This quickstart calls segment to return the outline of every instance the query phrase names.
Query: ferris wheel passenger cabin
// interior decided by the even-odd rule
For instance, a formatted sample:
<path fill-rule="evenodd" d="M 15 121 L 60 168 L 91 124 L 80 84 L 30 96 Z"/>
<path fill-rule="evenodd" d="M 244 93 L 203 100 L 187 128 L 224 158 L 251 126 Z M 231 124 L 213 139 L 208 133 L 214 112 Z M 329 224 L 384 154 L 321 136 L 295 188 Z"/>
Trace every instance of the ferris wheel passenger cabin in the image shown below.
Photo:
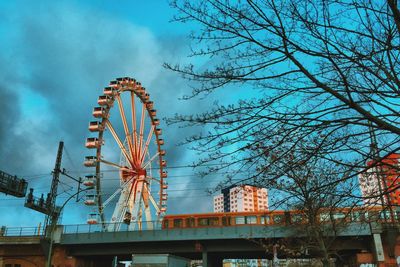
<path fill-rule="evenodd" d="M 109 96 L 115 96 L 117 94 L 118 90 L 112 87 L 105 87 L 103 91 L 104 95 Z"/>
<path fill-rule="evenodd" d="M 132 214 L 128 211 L 126 211 L 124 215 L 123 222 L 128 225 L 130 224 L 132 218 Z"/>
<path fill-rule="evenodd" d="M 86 147 L 89 148 L 97 148 L 101 146 L 102 144 L 101 140 L 100 140 L 96 137 L 89 137 L 88 139 L 87 137 L 86 143 Z"/>
<path fill-rule="evenodd" d="M 152 108 L 153 110 L 154 105 L 153 101 L 147 101 L 146 106 L 146 108 L 151 110 Z"/>
<path fill-rule="evenodd" d="M 86 156 L 84 162 L 84 166 L 89 167 L 94 167 L 96 166 L 97 158 L 96 156 Z"/>
<path fill-rule="evenodd" d="M 94 194 L 87 194 L 85 197 L 85 199 L 84 204 L 88 206 L 92 206 L 96 204 L 96 195 Z"/>
<path fill-rule="evenodd" d="M 89 215 L 88 213 L 87 219 L 87 223 L 91 225 L 96 224 L 99 222 L 99 215 L 96 213 L 90 213 Z"/>
<path fill-rule="evenodd" d="M 99 96 L 98 100 L 98 104 L 101 106 L 111 106 L 114 100 L 113 99 L 113 98 L 107 95 L 103 95 Z"/>
<path fill-rule="evenodd" d="M 108 116 L 108 114 L 107 109 L 106 109 L 103 107 L 94 107 L 92 114 L 94 117 L 99 118 L 107 118 Z"/>
<path fill-rule="evenodd" d="M 89 130 L 92 132 L 96 132 L 104 130 L 104 125 L 99 121 L 91 121 L 89 124 Z"/>
<path fill-rule="evenodd" d="M 84 180 L 83 181 L 83 185 L 89 188 L 93 188 L 95 185 L 96 179 L 96 175 L 86 175 Z"/>

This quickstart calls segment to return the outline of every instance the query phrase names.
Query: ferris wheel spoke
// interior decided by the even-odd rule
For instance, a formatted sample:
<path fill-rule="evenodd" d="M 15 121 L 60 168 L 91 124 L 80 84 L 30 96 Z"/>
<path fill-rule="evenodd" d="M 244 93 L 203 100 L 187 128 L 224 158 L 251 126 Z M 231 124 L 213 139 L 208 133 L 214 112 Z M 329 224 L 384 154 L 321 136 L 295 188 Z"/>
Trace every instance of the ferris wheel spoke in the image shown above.
<path fill-rule="evenodd" d="M 103 202 L 102 207 L 103 208 L 105 208 L 119 193 L 123 190 L 120 188 L 118 189 L 108 198 Z"/>
<path fill-rule="evenodd" d="M 143 168 L 147 168 L 152 162 L 154 160 L 159 156 L 159 152 L 156 153 L 156 154 L 149 159 L 143 167 Z"/>
<path fill-rule="evenodd" d="M 116 132 L 114 128 L 109 120 L 106 120 L 106 124 L 115 140 L 126 158 L 126 159 L 130 164 L 133 167 L 132 159 L 130 157 L 124 146 Z"/>
<path fill-rule="evenodd" d="M 144 184 L 143 189 L 142 195 L 143 201 L 145 207 L 148 207 L 149 203 L 149 197 L 150 193 L 148 189 L 146 184 Z"/>
<path fill-rule="evenodd" d="M 151 204 L 152 202 L 153 207 L 155 208 L 156 212 L 160 212 L 160 209 L 156 202 L 151 194 L 149 194 L 149 199 Z"/>
<path fill-rule="evenodd" d="M 138 230 L 141 231 L 142 229 L 142 210 L 140 209 L 139 211 L 137 223 L 138 225 Z"/>
<path fill-rule="evenodd" d="M 143 196 L 144 210 L 146 221 L 148 231 L 153 229 L 153 224 L 150 207 L 149 202 L 151 194 L 147 184 L 144 184 L 143 192 Z M 157 213 L 157 210 L 156 211 Z"/>
<path fill-rule="evenodd" d="M 133 156 L 134 154 L 132 142 L 131 137 L 128 126 L 126 118 L 122 101 L 122 100 L 119 94 L 116 97 L 118 104 L 118 105 L 120 112 L 121 117 L 123 124 L 124 129 L 126 138 L 127 138 L 128 144 L 129 149 L 131 157 L 134 158 Z"/>
<path fill-rule="evenodd" d="M 143 162 L 146 152 L 147 153 L 150 142 L 154 132 L 155 127 L 156 126 L 152 125 L 147 138 L 143 151 L 141 154 L 140 162 Z"/>
<path fill-rule="evenodd" d="M 155 178 L 151 176 L 147 176 L 146 178 L 151 181 L 155 181 L 160 184 L 161 184 L 161 180 Z"/>
<path fill-rule="evenodd" d="M 106 160 L 100 159 L 100 163 L 101 162 L 108 165 L 115 167 L 119 169 L 123 169 L 126 168 L 120 165 Z"/>
<path fill-rule="evenodd" d="M 141 120 L 140 126 L 139 143 L 139 148 L 137 156 L 138 157 L 138 161 L 140 160 L 139 155 L 141 155 L 142 146 L 143 140 L 143 134 L 144 130 L 145 116 L 146 105 L 144 104 L 142 105 Z"/>
<path fill-rule="evenodd" d="M 104 201 L 102 206 L 103 208 L 107 206 L 109 202 L 111 202 L 125 187 L 131 182 L 133 178 L 132 178 L 128 180 L 121 185 L 121 187 L 116 190 L 108 199 Z"/>
<path fill-rule="evenodd" d="M 138 152 L 138 146 L 137 133 L 136 116 L 135 99 L 134 97 L 135 95 L 133 91 L 131 91 L 131 116 L 133 132 L 132 137 L 133 135 L 133 140 L 134 144 L 133 146 L 134 154 L 135 156 Z"/>

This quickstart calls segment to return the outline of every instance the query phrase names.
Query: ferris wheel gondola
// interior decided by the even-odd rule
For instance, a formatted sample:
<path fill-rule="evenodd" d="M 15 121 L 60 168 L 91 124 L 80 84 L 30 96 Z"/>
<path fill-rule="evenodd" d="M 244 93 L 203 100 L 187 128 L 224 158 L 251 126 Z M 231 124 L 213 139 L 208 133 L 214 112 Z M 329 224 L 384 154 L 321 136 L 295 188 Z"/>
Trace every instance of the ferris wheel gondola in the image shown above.
<path fill-rule="evenodd" d="M 129 77 L 123 77 L 110 82 L 109 86 L 104 89 L 103 94 L 98 99 L 99 106 L 94 108 L 92 115 L 98 120 L 89 122 L 89 131 L 98 135 L 86 139 L 86 147 L 96 151 L 95 155 L 85 157 L 84 166 L 95 168 L 94 174 L 87 175 L 83 184 L 89 188 L 85 201 L 88 206 L 97 206 L 96 211 L 89 213 L 87 223 L 92 224 L 101 223 L 103 230 L 113 231 L 119 230 L 122 224 L 128 224 L 130 230 L 146 228 L 151 230 L 154 226 L 154 222 L 159 223 L 166 211 L 167 191 L 168 186 L 166 180 L 167 176 L 165 156 L 166 152 L 162 148 L 164 141 L 161 137 L 162 131 L 159 127 L 160 121 L 156 117 L 156 111 L 148 93 L 140 83 Z M 110 191 L 105 189 L 105 180 L 103 176 L 103 168 L 113 168 L 118 174 L 119 185 Z M 119 162 L 112 158 L 113 151 L 104 147 L 111 142 L 114 143 L 120 158 Z M 107 206 L 116 203 L 111 216 L 106 215 Z M 158 162 L 158 168 L 154 167 L 154 162 Z M 120 132 L 117 123 L 122 124 Z M 114 109 L 119 110 L 119 114 L 114 113 Z M 127 106 L 130 112 L 124 113 Z M 130 115 L 130 122 L 127 121 Z"/>

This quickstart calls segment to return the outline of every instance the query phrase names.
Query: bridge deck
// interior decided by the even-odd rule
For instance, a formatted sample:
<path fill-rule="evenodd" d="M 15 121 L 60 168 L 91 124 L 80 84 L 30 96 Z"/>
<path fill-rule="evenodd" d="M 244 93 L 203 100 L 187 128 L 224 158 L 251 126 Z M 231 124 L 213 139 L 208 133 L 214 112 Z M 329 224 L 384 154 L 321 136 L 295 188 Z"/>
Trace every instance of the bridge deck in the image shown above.
<path fill-rule="evenodd" d="M 299 237 L 306 236 L 304 229 L 294 228 L 287 226 L 270 226 L 268 227 L 256 225 L 247 225 L 245 226 L 237 226 L 209 228 L 170 229 L 156 230 L 133 231 L 113 232 L 100 232 L 78 233 L 69 233 L 64 230 L 60 240 L 60 244 L 70 245 L 74 244 L 113 243 L 167 241 L 207 240 L 234 239 L 282 238 L 294 236 Z M 368 236 L 372 234 L 368 224 L 353 224 L 348 226 L 337 234 L 337 236 L 345 237 L 346 236 Z"/>

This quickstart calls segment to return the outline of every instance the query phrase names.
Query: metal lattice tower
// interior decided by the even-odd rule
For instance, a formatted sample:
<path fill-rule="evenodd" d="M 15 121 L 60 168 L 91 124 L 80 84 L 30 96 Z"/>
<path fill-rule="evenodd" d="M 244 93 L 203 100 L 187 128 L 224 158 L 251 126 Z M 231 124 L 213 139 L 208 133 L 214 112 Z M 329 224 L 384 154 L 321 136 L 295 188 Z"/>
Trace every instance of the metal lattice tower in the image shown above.
<path fill-rule="evenodd" d="M 59 212 L 56 208 L 56 199 L 58 187 L 60 172 L 61 174 L 61 165 L 63 149 L 64 145 L 63 141 L 60 141 L 59 144 L 55 166 L 53 172 L 53 176 L 50 193 L 49 192 L 48 199 L 49 205 L 51 208 L 51 213 L 46 216 L 45 225 L 52 225 L 53 223 L 57 223 L 57 221 L 53 221 L 58 219 L 58 212 Z"/>

